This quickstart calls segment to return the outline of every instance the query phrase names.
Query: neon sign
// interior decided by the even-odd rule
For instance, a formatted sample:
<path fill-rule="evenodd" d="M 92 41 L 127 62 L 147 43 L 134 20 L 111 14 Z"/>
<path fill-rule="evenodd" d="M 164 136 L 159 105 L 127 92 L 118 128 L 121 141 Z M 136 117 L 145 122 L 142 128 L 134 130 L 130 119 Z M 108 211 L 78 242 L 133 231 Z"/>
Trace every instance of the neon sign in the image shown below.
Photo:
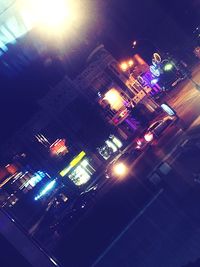
<path fill-rule="evenodd" d="M 69 163 L 68 167 L 67 167 L 60 172 L 60 174 L 63 178 L 68 172 L 69 174 L 69 171 L 79 163 L 83 158 L 86 154 L 84 151 L 82 151 Z"/>
<path fill-rule="evenodd" d="M 54 180 L 50 182 L 42 189 L 44 190 L 40 191 L 40 193 L 34 198 L 36 201 L 45 195 L 53 189 L 56 183 L 56 180 Z"/>

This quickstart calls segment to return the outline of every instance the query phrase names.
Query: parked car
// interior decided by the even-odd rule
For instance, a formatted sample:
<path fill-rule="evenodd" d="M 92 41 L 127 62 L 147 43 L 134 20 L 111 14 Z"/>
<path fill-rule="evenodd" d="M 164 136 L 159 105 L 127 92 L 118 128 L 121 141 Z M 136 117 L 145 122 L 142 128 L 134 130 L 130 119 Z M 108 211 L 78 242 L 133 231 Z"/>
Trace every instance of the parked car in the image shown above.
<path fill-rule="evenodd" d="M 136 140 L 136 148 L 140 150 L 140 149 L 144 149 L 146 147 L 150 144 L 151 144 L 157 139 L 170 127 L 177 121 L 178 117 L 176 116 L 167 116 L 157 121 L 154 121 L 147 129 L 141 137 Z"/>
<path fill-rule="evenodd" d="M 87 208 L 91 207 L 91 206 L 94 202 L 94 198 L 96 195 L 98 190 L 98 186 L 97 184 L 87 189 L 81 193 L 80 194 L 71 204 L 61 218 L 56 220 L 50 227 L 52 231 L 56 232 L 59 234 L 70 231 L 70 230 L 81 216 L 82 215 L 83 215 Z"/>

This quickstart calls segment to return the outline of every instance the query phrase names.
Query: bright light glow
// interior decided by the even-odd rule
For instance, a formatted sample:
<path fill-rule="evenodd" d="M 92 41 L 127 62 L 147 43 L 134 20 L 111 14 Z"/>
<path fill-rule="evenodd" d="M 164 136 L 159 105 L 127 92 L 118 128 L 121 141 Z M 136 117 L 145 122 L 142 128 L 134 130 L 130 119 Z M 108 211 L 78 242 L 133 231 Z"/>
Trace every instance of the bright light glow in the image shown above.
<path fill-rule="evenodd" d="M 25 186 L 26 188 L 29 184 L 30 185 L 33 187 L 43 179 L 42 175 L 41 177 L 39 173 L 35 173 L 33 177 L 31 177 L 31 178 Z"/>
<path fill-rule="evenodd" d="M 125 72 L 126 71 L 131 67 L 134 65 L 134 61 L 131 59 L 126 62 L 125 61 L 120 64 L 120 66 L 121 70 Z"/>
<path fill-rule="evenodd" d="M 127 167 L 124 163 L 120 162 L 122 163 L 116 163 L 118 164 L 114 165 L 113 170 L 115 175 L 119 176 L 123 176 L 126 175 L 128 170 L 127 171 Z"/>
<path fill-rule="evenodd" d="M 168 63 L 164 66 L 163 70 L 164 68 L 164 71 L 171 71 L 173 68 L 173 64 L 172 63 Z"/>
<path fill-rule="evenodd" d="M 110 138 L 117 147 L 120 148 L 123 146 L 122 142 L 116 137 L 113 135 L 111 135 Z"/>
<path fill-rule="evenodd" d="M 82 6 L 83 5 L 80 0 L 79 1 L 69 0 L 19 0 L 15 1 L 11 0 L 1 0 L 0 9 L 1 16 L 0 21 L 0 55 L 1 55 L 8 50 L 7 44 L 16 42 L 16 39 L 21 37 L 34 28 L 37 28 L 38 31 L 41 31 L 45 38 L 50 33 L 54 36 L 64 34 L 65 32 L 69 33 L 71 29 L 80 25 L 81 24 L 85 23 L 86 19 Z"/>
<path fill-rule="evenodd" d="M 152 80 L 151 81 L 151 85 L 154 85 L 158 83 L 158 79 L 156 78 Z"/>
<path fill-rule="evenodd" d="M 161 63 L 162 60 L 160 55 L 158 53 L 154 53 L 153 56 L 153 57 L 152 61 L 156 63 L 157 64 Z"/>
<path fill-rule="evenodd" d="M 18 8 L 24 19 L 31 29 L 36 26 L 44 28 L 46 30 L 50 30 L 53 34 L 55 30 L 60 32 L 65 30 L 67 26 L 71 23 L 73 23 L 77 20 L 78 14 L 74 1 L 70 0 L 21 0 Z"/>
<path fill-rule="evenodd" d="M 73 167 L 77 165 L 82 159 L 86 154 L 84 151 L 82 151 L 70 162 L 70 166 Z"/>
<path fill-rule="evenodd" d="M 108 146 L 109 147 L 114 151 L 112 152 L 116 152 L 118 149 L 116 145 L 111 141 L 110 140 L 106 140 L 105 142 Z"/>
<path fill-rule="evenodd" d="M 83 167 L 80 165 L 78 166 L 69 174 L 69 178 L 78 186 L 80 186 L 86 183 L 90 180 L 91 176 L 88 172 L 87 170 L 86 172 L 87 166 Z M 88 164 L 89 166 L 89 163 Z"/>
<path fill-rule="evenodd" d="M 128 62 L 129 67 L 132 67 L 134 65 L 134 61 L 130 59 Z"/>
<path fill-rule="evenodd" d="M 150 68 L 151 73 L 155 76 L 158 77 L 160 76 L 160 72 L 158 68 L 153 65 L 151 65 Z"/>
<path fill-rule="evenodd" d="M 79 163 L 83 158 L 86 154 L 84 151 L 81 151 L 69 164 L 67 167 L 60 172 L 60 174 L 63 178 L 68 172 L 69 174 L 69 171 Z"/>
<path fill-rule="evenodd" d="M 52 156 L 63 156 L 68 153 L 68 148 L 67 148 L 65 139 L 58 139 L 52 144 L 51 144 L 50 148 L 50 152 Z"/>
<path fill-rule="evenodd" d="M 133 43 L 133 47 L 136 46 L 137 42 L 138 41 L 134 41 Z"/>
<path fill-rule="evenodd" d="M 128 64 L 126 62 L 122 62 L 124 63 L 121 63 L 120 67 L 122 71 L 127 71 L 128 67 Z"/>
<path fill-rule="evenodd" d="M 151 142 L 153 139 L 154 138 L 152 133 L 150 131 L 148 134 L 147 132 L 144 136 L 144 138 L 147 142 Z"/>
<path fill-rule="evenodd" d="M 104 99 L 108 101 L 112 109 L 115 109 L 117 111 L 121 109 L 124 105 L 124 101 L 120 94 L 116 89 L 113 88 L 109 90 L 105 95 Z"/>
<path fill-rule="evenodd" d="M 35 198 L 35 200 L 37 200 L 44 196 L 46 194 L 53 189 L 56 183 L 56 181 L 54 180 L 50 182 L 43 188 L 43 189 Z"/>
<path fill-rule="evenodd" d="M 142 143 L 140 139 L 139 138 L 136 142 L 139 147 L 143 144 Z"/>
<path fill-rule="evenodd" d="M 166 104 L 161 104 L 161 108 L 169 115 L 171 116 L 175 116 L 176 114 L 174 110 L 169 106 Z"/>

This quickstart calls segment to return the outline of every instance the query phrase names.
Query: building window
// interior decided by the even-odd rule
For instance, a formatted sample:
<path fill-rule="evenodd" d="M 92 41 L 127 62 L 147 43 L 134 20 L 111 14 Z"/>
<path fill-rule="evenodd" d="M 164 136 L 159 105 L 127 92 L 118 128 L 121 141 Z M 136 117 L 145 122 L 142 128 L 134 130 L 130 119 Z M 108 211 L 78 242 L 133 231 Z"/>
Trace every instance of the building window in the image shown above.
<path fill-rule="evenodd" d="M 107 160 L 114 154 L 119 151 L 119 150 L 123 145 L 121 141 L 115 136 L 114 135 L 110 135 L 108 139 L 105 141 L 104 145 L 100 147 L 97 149 L 100 155 L 106 160 Z"/>

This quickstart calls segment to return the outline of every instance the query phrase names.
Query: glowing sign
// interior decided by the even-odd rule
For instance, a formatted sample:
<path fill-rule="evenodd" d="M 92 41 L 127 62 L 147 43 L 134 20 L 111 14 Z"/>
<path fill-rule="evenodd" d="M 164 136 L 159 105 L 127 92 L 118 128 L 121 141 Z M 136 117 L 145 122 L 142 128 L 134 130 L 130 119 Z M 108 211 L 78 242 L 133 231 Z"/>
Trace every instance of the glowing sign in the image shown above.
<path fill-rule="evenodd" d="M 126 108 L 125 110 L 120 113 L 119 116 L 123 118 L 124 117 L 127 115 L 128 111 Z"/>
<path fill-rule="evenodd" d="M 119 148 L 121 148 L 123 145 L 121 141 L 113 135 L 112 134 L 109 138 L 113 141 L 111 142 L 115 142 L 113 143 Z"/>
<path fill-rule="evenodd" d="M 154 66 L 154 63 L 158 64 L 161 63 L 162 60 L 160 55 L 158 53 L 154 53 L 153 55 L 152 62 Z"/>
<path fill-rule="evenodd" d="M 31 178 L 25 186 L 28 187 L 26 186 L 31 185 L 33 187 L 38 183 L 45 177 L 45 173 L 44 173 L 40 171 L 37 172 L 33 174 L 35 175 L 32 177 Z"/>
<path fill-rule="evenodd" d="M 57 139 L 50 147 L 50 152 L 52 156 L 62 156 L 68 153 L 68 149 L 65 143 L 66 142 L 65 139 Z"/>
<path fill-rule="evenodd" d="M 56 183 L 56 181 L 54 180 L 50 182 L 43 188 L 43 190 L 33 199 L 37 200 L 44 196 L 45 195 L 54 188 L 54 187 Z"/>
<path fill-rule="evenodd" d="M 169 62 L 165 65 L 164 66 L 164 71 L 169 71 L 173 69 L 173 64 Z"/>
<path fill-rule="evenodd" d="M 151 73 L 155 76 L 158 77 L 160 76 L 160 72 L 158 68 L 153 65 L 151 65 L 150 68 Z"/>
<path fill-rule="evenodd" d="M 13 164 L 9 164 L 5 167 L 9 174 L 13 174 L 12 175 L 16 173 L 18 170 L 17 166 L 16 166 Z"/>
<path fill-rule="evenodd" d="M 155 79 L 151 80 L 151 85 L 154 85 L 158 83 L 158 79 L 157 78 L 153 78 Z"/>
<path fill-rule="evenodd" d="M 171 107 L 166 104 L 161 104 L 161 108 L 170 116 L 175 116 L 176 114 L 176 113 Z"/>
<path fill-rule="evenodd" d="M 69 166 L 64 169 L 60 172 L 60 174 L 63 178 L 68 172 L 69 174 L 69 171 L 79 163 L 83 158 L 86 154 L 84 151 L 81 151 L 69 164 Z"/>
<path fill-rule="evenodd" d="M 73 167 L 77 165 L 86 154 L 83 150 L 82 152 L 81 152 L 70 162 L 70 166 Z"/>

